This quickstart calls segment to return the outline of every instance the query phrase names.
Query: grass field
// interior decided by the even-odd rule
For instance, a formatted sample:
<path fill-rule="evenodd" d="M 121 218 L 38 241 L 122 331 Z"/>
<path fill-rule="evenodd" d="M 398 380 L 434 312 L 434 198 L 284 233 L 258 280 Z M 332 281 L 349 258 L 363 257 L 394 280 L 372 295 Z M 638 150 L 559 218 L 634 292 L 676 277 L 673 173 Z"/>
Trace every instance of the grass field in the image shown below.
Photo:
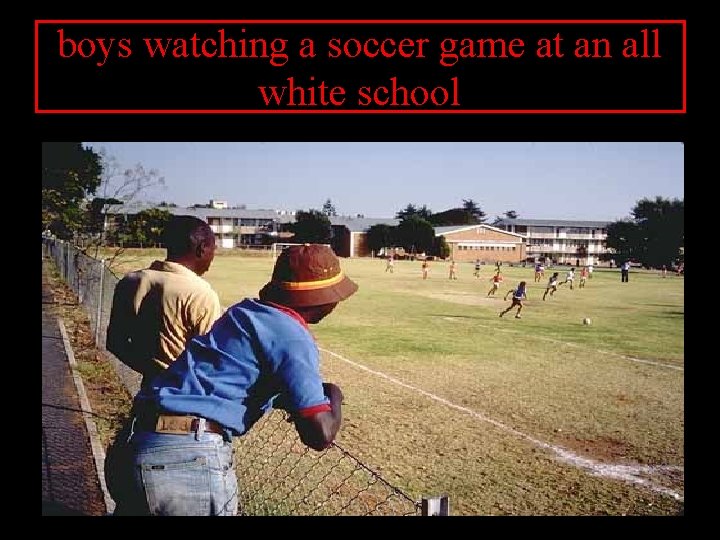
<path fill-rule="evenodd" d="M 345 259 L 341 266 L 359 285 L 359 291 L 312 330 L 322 351 L 322 375 L 341 386 L 345 394 L 344 421 L 337 441 L 389 481 L 416 497 L 448 494 L 453 515 L 670 515 L 684 512 L 684 278 L 640 270 L 631 272 L 629 283 L 621 283 L 618 269 L 596 269 L 585 289 L 561 287 L 554 296 L 542 301 L 546 280 L 533 284 L 533 269 L 502 267 L 505 280 L 496 297 L 487 298 L 493 267 L 484 265 L 479 279 L 472 276 L 472 263 L 460 263 L 457 280 L 448 280 L 448 262 L 432 262 L 429 279 L 422 280 L 419 262 L 397 261 L 394 274 L 386 273 L 383 259 Z M 220 251 L 206 277 L 227 307 L 246 296 L 254 296 L 270 275 L 274 262 L 269 255 L 242 256 Z M 510 302 L 501 297 L 520 280 L 528 281 L 528 298 L 521 319 L 514 319 L 514 310 L 501 319 L 497 316 Z M 164 258 L 164 250 L 126 251 L 112 269 L 117 273 L 146 266 L 153 258 Z M 586 316 L 593 320 L 589 327 L 581 323 Z M 562 280 L 566 269 L 558 268 Z"/>

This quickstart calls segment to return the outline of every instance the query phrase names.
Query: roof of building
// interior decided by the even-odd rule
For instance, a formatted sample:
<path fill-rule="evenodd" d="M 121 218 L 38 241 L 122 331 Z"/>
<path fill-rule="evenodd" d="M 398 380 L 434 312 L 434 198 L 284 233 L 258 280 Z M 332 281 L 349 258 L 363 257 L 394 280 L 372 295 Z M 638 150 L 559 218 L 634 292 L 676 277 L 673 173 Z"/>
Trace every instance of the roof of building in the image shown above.
<path fill-rule="evenodd" d="M 156 204 L 140 202 L 132 202 L 126 204 L 109 206 L 107 214 L 135 214 L 144 210 L 155 208 L 163 209 L 175 215 L 191 215 L 206 221 L 210 218 L 234 218 L 274 220 L 280 223 L 291 223 L 295 221 L 295 213 L 286 210 L 264 209 L 228 208 L 224 209 L 204 208 L 161 207 Z M 514 234 L 497 227 L 506 225 L 604 228 L 609 225 L 611 221 L 554 220 L 548 219 L 519 219 L 502 219 L 493 226 L 484 223 L 480 224 L 434 227 L 436 236 L 473 228 L 479 226 L 509 234 Z M 342 216 L 330 216 L 331 225 L 347 227 L 351 232 L 362 232 L 374 225 L 381 224 L 396 226 L 401 222 L 397 219 L 387 218 L 373 218 Z"/>
<path fill-rule="evenodd" d="M 503 230 L 483 223 L 483 224 L 460 225 L 452 226 L 442 226 L 434 227 L 435 236 L 444 236 L 448 234 L 481 227 L 508 235 L 516 236 L 523 239 L 523 235 Z"/>
<path fill-rule="evenodd" d="M 295 221 L 294 214 L 286 211 L 262 209 L 252 209 L 230 208 L 225 209 L 207 208 L 161 207 L 155 204 L 141 203 L 130 203 L 132 204 L 116 205 L 110 206 L 107 211 L 108 214 L 135 214 L 147 209 L 157 208 L 165 210 L 174 215 L 190 215 L 206 221 L 210 218 L 233 218 L 256 219 L 273 219 L 282 223 Z"/>
<path fill-rule="evenodd" d="M 536 219 L 518 219 L 503 219 L 498 221 L 495 225 L 509 225 L 532 226 L 545 226 L 568 227 L 605 228 L 613 221 L 593 221 L 571 220 Z"/>
<path fill-rule="evenodd" d="M 128 204 L 110 206 L 107 211 L 108 214 L 135 214 L 148 209 L 159 208 L 167 211 L 174 215 L 191 215 L 206 221 L 210 218 L 266 219 L 275 220 L 280 223 L 290 223 L 295 222 L 295 213 L 282 210 L 232 208 L 223 209 L 205 208 L 161 207 L 154 204 L 136 202 Z M 399 224 L 399 219 L 370 218 L 345 216 L 330 216 L 330 221 L 332 225 L 347 227 L 352 232 L 364 232 L 370 227 L 377 224 L 386 224 L 394 227 Z"/>

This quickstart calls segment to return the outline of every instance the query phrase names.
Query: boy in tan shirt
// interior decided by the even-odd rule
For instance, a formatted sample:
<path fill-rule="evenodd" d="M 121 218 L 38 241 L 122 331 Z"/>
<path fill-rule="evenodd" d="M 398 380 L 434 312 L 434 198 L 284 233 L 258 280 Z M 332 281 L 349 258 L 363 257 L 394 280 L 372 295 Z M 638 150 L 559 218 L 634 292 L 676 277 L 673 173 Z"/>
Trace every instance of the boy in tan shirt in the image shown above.
<path fill-rule="evenodd" d="M 223 312 L 218 295 L 201 276 L 209 269 L 215 254 L 215 237 L 208 224 L 193 216 L 174 216 L 164 230 L 164 242 L 167 249 L 166 260 L 153 262 L 149 268 L 127 273 L 115 288 L 110 319 L 107 331 L 106 348 L 121 361 L 143 375 L 143 387 L 158 373 L 168 367 L 184 349 L 186 344 L 192 337 L 206 333 Z"/>

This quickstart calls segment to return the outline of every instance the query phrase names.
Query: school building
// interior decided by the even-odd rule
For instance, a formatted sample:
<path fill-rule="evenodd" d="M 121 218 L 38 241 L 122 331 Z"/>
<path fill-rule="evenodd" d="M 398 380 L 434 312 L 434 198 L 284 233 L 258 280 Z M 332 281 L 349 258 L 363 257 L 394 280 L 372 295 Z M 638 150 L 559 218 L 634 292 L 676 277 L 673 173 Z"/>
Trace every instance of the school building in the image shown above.
<path fill-rule="evenodd" d="M 600 255 L 607 252 L 606 243 L 608 221 L 578 221 L 535 219 L 503 219 L 492 225 L 482 224 L 434 227 L 435 235 L 444 237 L 450 248 L 450 257 L 458 261 L 472 261 L 518 263 L 527 260 L 549 260 L 559 264 L 598 265 Z M 275 242 L 292 242 L 292 234 L 284 231 L 285 225 L 295 222 L 295 211 L 268 209 L 227 208 L 227 202 L 214 200 L 205 208 L 161 207 L 174 215 L 192 215 L 206 221 L 216 235 L 218 246 L 224 248 L 238 248 L 267 246 Z M 339 257 L 362 257 L 371 255 L 367 245 L 367 230 L 378 223 L 397 227 L 399 219 L 330 216 L 333 233 L 331 246 Z M 139 203 L 111 206 L 105 214 L 105 231 L 130 215 L 159 206 Z"/>
<path fill-rule="evenodd" d="M 556 220 L 540 219 L 521 219 L 503 219 L 496 223 L 496 227 L 505 231 L 521 235 L 525 238 L 526 250 L 526 257 L 543 261 L 550 260 L 558 264 L 583 265 L 598 265 L 602 254 L 609 253 L 606 246 L 607 228 L 610 222 L 602 221 Z"/>
<path fill-rule="evenodd" d="M 456 226 L 443 226 L 434 228 L 436 237 L 443 236 L 450 249 L 449 257 L 457 261 L 474 261 L 479 260 L 485 263 L 494 263 L 499 261 L 506 263 L 518 263 L 524 260 L 526 256 L 526 249 L 524 237 L 520 234 L 506 231 L 496 227 L 484 224 Z"/>
<path fill-rule="evenodd" d="M 225 202 L 210 200 L 210 207 L 197 208 L 163 207 L 139 203 L 110 206 L 105 215 L 105 231 L 109 230 L 131 215 L 153 208 L 159 208 L 175 215 L 192 215 L 208 223 L 215 234 L 218 247 L 225 248 L 249 248 L 267 246 L 276 242 L 292 242 L 292 233 L 283 232 L 284 225 L 295 222 L 295 211 L 236 208 L 228 208 Z M 372 225 L 381 224 L 396 226 L 400 221 L 396 219 L 387 219 L 341 216 L 329 216 L 333 232 L 331 246 L 337 255 L 343 257 L 356 257 L 371 256 L 366 241 L 366 232 Z"/>

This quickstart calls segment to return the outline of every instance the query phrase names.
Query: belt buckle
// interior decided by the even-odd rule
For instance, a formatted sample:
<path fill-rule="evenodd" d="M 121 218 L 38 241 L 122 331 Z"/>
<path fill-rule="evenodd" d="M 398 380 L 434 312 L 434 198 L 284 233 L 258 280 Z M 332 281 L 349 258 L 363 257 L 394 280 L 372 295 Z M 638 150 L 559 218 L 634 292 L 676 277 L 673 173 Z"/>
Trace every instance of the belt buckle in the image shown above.
<path fill-rule="evenodd" d="M 178 421 L 178 417 L 168 417 L 164 415 L 159 415 L 156 420 L 155 431 L 159 433 L 180 434 L 187 434 L 192 431 L 192 428 L 185 422 L 183 427 Z"/>
<path fill-rule="evenodd" d="M 203 417 L 198 417 L 195 431 L 195 440 L 198 441 L 200 440 L 200 436 L 205 432 L 206 426 L 206 419 Z"/>

